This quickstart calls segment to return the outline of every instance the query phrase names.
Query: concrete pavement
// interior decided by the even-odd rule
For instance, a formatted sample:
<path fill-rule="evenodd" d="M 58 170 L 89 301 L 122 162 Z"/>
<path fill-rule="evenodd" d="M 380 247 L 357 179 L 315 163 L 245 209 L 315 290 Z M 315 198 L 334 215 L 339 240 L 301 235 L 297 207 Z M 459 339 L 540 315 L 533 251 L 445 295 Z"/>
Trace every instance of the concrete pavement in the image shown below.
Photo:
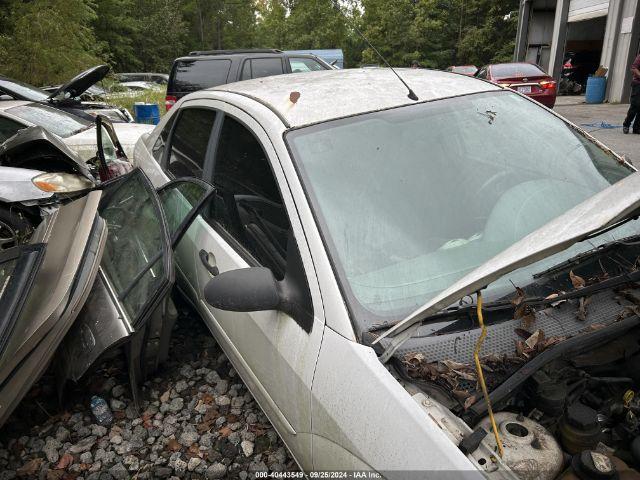
<path fill-rule="evenodd" d="M 617 153 L 624 156 L 635 166 L 640 169 L 640 135 L 629 134 L 625 135 L 622 131 L 622 124 L 629 106 L 628 104 L 584 104 L 584 96 L 559 96 L 553 110 L 581 127 Z"/>

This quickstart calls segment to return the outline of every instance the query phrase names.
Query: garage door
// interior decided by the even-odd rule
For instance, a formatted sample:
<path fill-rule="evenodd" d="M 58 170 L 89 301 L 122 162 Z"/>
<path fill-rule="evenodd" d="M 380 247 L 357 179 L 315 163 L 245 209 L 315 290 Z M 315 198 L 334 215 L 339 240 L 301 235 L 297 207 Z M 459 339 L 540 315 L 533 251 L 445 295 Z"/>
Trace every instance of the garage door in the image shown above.
<path fill-rule="evenodd" d="M 569 8 L 568 21 L 571 22 L 576 22 L 595 18 L 608 15 L 609 1 L 597 0 L 571 0 Z"/>

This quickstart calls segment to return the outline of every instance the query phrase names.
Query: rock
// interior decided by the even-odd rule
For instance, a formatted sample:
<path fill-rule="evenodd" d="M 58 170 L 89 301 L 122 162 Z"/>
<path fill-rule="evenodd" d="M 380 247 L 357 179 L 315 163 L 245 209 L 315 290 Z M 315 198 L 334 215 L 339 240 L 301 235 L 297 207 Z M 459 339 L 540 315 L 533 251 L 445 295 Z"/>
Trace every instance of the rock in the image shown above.
<path fill-rule="evenodd" d="M 216 405 L 221 406 L 219 407 L 229 406 L 231 402 L 230 398 L 226 395 L 222 395 L 217 397 L 216 396 L 215 401 Z"/>
<path fill-rule="evenodd" d="M 126 391 L 126 387 L 125 386 L 120 384 L 120 385 L 115 385 L 111 391 L 111 393 L 112 397 L 117 398 L 121 397 L 125 392 Z"/>
<path fill-rule="evenodd" d="M 249 457 L 253 454 L 254 450 L 254 443 L 250 441 L 246 440 L 243 440 L 240 445 L 245 457 Z"/>
<path fill-rule="evenodd" d="M 140 468 L 140 461 L 137 456 L 131 455 L 126 455 L 123 460 L 123 464 L 127 467 L 129 471 L 134 472 L 139 470 Z"/>
<path fill-rule="evenodd" d="M 229 388 L 229 384 L 227 380 L 221 379 L 221 380 L 217 382 L 214 388 L 214 392 L 218 395 L 222 395 L 226 393 L 228 393 L 227 392 Z"/>
<path fill-rule="evenodd" d="M 187 464 L 187 470 L 191 472 L 195 470 L 202 462 L 202 460 L 198 457 L 193 457 L 191 458 L 190 458 Z"/>
<path fill-rule="evenodd" d="M 59 426 L 57 430 L 55 435 L 56 439 L 60 442 L 64 442 L 68 440 L 70 437 L 70 432 L 65 427 L 61 426 Z"/>
<path fill-rule="evenodd" d="M 109 430 L 105 427 L 97 424 L 92 424 L 90 428 L 91 430 L 91 435 L 93 435 L 99 438 L 105 436 Z"/>
<path fill-rule="evenodd" d="M 93 457 L 91 452 L 89 451 L 85 452 L 80 455 L 80 463 L 89 464 L 93 463 Z"/>
<path fill-rule="evenodd" d="M 200 436 L 197 432 L 194 426 L 190 424 L 188 424 L 178 438 L 178 442 L 182 445 L 186 447 L 190 447 L 190 446 L 198 441 Z"/>
<path fill-rule="evenodd" d="M 172 399 L 170 403 L 168 408 L 170 412 L 176 413 L 180 411 L 184 408 L 184 402 L 183 398 L 179 397 L 175 397 L 177 398 Z"/>
<path fill-rule="evenodd" d="M 74 454 L 79 454 L 87 451 L 91 449 L 95 443 L 97 439 L 95 436 L 90 436 L 80 440 L 77 444 L 73 445 L 68 449 L 69 453 Z"/>
<path fill-rule="evenodd" d="M 52 437 L 47 437 L 45 441 L 44 447 L 41 449 L 50 463 L 56 463 L 59 459 L 59 453 L 58 451 L 62 446 L 61 442 L 56 439 Z"/>
<path fill-rule="evenodd" d="M 119 480 L 126 480 L 130 478 L 129 473 L 125 467 L 122 463 L 117 463 L 110 468 L 109 468 L 108 472 L 114 479 Z"/>
<path fill-rule="evenodd" d="M 174 469 L 175 473 L 179 475 L 183 475 L 186 471 L 188 466 L 187 462 L 179 458 L 175 460 L 174 465 Z"/>
<path fill-rule="evenodd" d="M 208 467 L 205 473 L 205 477 L 207 480 L 224 478 L 227 472 L 227 468 L 223 463 L 217 462 L 212 465 Z"/>
<path fill-rule="evenodd" d="M 258 461 L 258 462 L 255 461 L 250 463 L 248 468 L 249 472 L 253 473 L 258 472 L 263 472 L 268 471 L 268 469 L 267 465 L 263 462 L 262 461 Z"/>
<path fill-rule="evenodd" d="M 114 435 L 113 435 L 110 440 L 111 443 L 117 445 L 121 444 L 123 440 L 122 436 L 118 434 Z"/>
<path fill-rule="evenodd" d="M 127 407 L 126 406 L 125 402 L 122 401 L 114 398 L 115 399 L 111 399 L 110 404 L 111 409 L 115 411 L 119 410 L 123 410 Z"/>
<path fill-rule="evenodd" d="M 181 393 L 182 392 L 188 388 L 188 383 L 184 380 L 179 380 L 174 386 L 174 388 L 177 393 Z"/>
<path fill-rule="evenodd" d="M 155 467 L 154 472 L 155 476 L 159 478 L 167 478 L 171 476 L 172 470 L 171 468 L 163 466 L 159 466 Z"/>

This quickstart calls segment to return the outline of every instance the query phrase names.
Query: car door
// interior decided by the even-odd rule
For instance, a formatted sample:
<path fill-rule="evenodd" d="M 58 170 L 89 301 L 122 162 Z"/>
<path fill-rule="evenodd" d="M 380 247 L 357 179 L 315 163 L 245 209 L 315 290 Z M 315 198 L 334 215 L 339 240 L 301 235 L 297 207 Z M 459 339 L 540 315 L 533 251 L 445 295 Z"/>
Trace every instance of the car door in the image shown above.
<path fill-rule="evenodd" d="M 92 192 L 87 195 L 64 205 L 50 213 L 35 230 L 28 245 L 17 246 L 0 253 L 0 426 L 47 367 L 60 343 L 73 323 L 86 299 L 97 272 L 106 236 L 105 222 L 96 214 L 101 192 Z"/>
<path fill-rule="evenodd" d="M 197 303 L 210 328 L 263 409 L 266 413 L 303 468 L 311 469 L 311 385 L 323 330 L 323 313 L 315 273 L 302 228 L 276 154 L 265 132 L 256 121 L 243 111 L 221 102 L 211 102 L 218 107 L 221 125 L 216 136 L 211 180 L 216 192 L 187 233 L 195 247 L 198 289 Z M 222 311 L 209 306 L 203 298 L 204 288 L 212 278 L 223 272 L 260 265 L 269 267 L 277 279 L 281 279 L 296 266 L 300 265 L 300 284 L 308 294 L 309 306 L 308 316 L 304 315 L 293 317 L 279 311 L 243 312 Z"/>

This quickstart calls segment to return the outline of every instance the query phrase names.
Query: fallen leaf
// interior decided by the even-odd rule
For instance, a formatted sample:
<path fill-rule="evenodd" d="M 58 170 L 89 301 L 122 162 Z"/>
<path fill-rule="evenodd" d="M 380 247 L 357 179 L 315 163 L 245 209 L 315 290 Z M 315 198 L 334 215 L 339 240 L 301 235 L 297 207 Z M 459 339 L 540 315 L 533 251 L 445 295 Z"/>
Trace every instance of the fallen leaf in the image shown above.
<path fill-rule="evenodd" d="M 570 271 L 569 274 L 571 282 L 574 288 L 578 289 L 582 288 L 586 285 L 586 281 L 581 277 L 573 273 L 573 271 Z"/>
<path fill-rule="evenodd" d="M 200 457 L 200 451 L 199 446 L 195 443 L 188 448 L 186 453 L 188 457 Z"/>
<path fill-rule="evenodd" d="M 590 302 L 591 297 L 580 297 L 579 300 L 579 306 L 577 314 L 577 318 L 581 321 L 586 321 L 587 317 L 587 311 L 586 307 Z"/>
<path fill-rule="evenodd" d="M 169 401 L 170 395 L 170 390 L 166 390 L 160 397 L 160 401 L 163 403 L 165 403 Z"/>
<path fill-rule="evenodd" d="M 24 476 L 26 477 L 31 476 L 35 476 L 38 471 L 39 471 L 40 467 L 44 461 L 42 458 L 35 458 L 30 460 L 21 467 L 16 470 L 16 474 L 19 476 Z"/>
<path fill-rule="evenodd" d="M 594 323 L 596 324 L 592 324 L 585 328 L 583 331 L 587 332 L 601 330 L 599 329 L 605 328 L 606 325 L 598 323 Z"/>
<path fill-rule="evenodd" d="M 223 426 L 219 431 L 220 436 L 224 438 L 228 437 L 232 432 L 232 430 L 227 426 Z"/>
<path fill-rule="evenodd" d="M 469 409 L 476 401 L 476 397 L 475 395 L 471 395 L 473 396 L 469 396 L 464 402 L 464 404 L 463 406 L 465 411 Z"/>
<path fill-rule="evenodd" d="M 516 289 L 516 294 L 517 294 L 516 298 L 511 301 L 512 305 L 516 306 L 516 307 L 520 305 L 524 300 L 525 298 L 525 294 L 523 290 L 519 287 L 515 287 Z"/>
<path fill-rule="evenodd" d="M 172 451 L 175 452 L 179 451 L 182 448 L 179 442 L 174 438 L 170 438 L 168 442 L 167 443 L 167 449 Z"/>
<path fill-rule="evenodd" d="M 544 339 L 544 335 L 543 330 L 539 329 L 535 332 L 527 339 L 524 341 L 525 346 L 532 350 L 535 349 L 539 342 L 543 341 Z"/>
<path fill-rule="evenodd" d="M 73 463 L 73 457 L 70 453 L 66 453 L 62 455 L 54 469 L 65 469 L 70 465 Z"/>
<path fill-rule="evenodd" d="M 204 393 L 202 396 L 202 402 L 205 404 L 209 405 L 213 403 L 214 401 L 214 396 L 209 393 Z"/>

